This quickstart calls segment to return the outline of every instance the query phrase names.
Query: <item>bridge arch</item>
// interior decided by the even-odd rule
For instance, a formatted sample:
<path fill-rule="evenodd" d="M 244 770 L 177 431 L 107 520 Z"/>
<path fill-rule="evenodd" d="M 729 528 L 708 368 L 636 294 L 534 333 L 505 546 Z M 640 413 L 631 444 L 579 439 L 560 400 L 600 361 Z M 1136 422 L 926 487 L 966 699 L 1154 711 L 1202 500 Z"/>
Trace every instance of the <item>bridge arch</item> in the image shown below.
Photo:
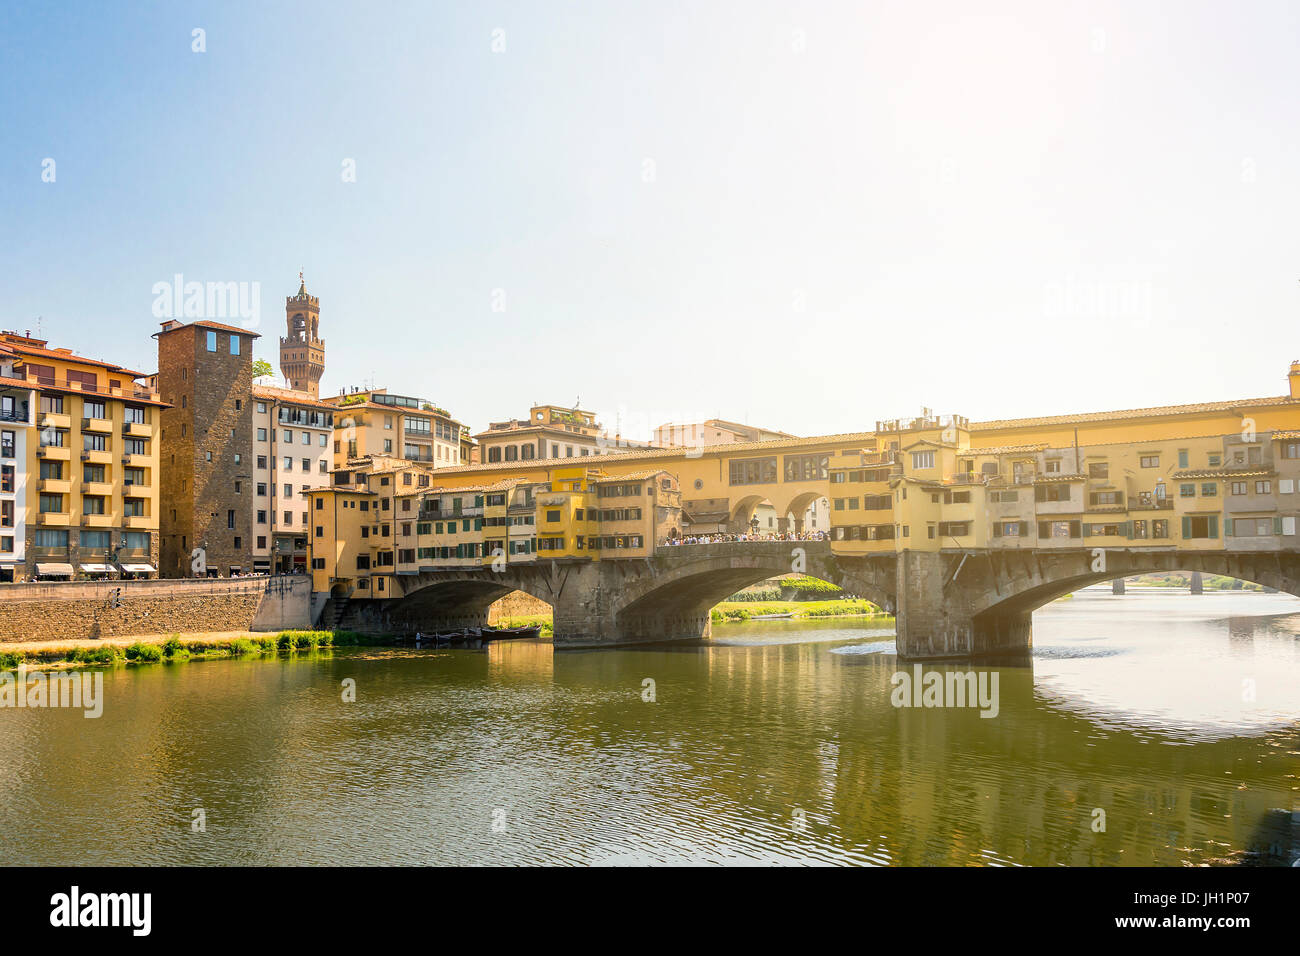
<path fill-rule="evenodd" d="M 716 604 L 745 587 L 770 578 L 794 572 L 825 580 L 884 608 L 892 610 L 894 579 L 893 565 L 835 560 L 826 542 L 798 541 L 774 541 L 681 546 L 669 549 L 671 560 L 652 560 L 651 571 L 627 582 L 614 609 L 613 628 L 627 641 L 647 641 L 705 637 L 711 632 L 710 611 Z"/>

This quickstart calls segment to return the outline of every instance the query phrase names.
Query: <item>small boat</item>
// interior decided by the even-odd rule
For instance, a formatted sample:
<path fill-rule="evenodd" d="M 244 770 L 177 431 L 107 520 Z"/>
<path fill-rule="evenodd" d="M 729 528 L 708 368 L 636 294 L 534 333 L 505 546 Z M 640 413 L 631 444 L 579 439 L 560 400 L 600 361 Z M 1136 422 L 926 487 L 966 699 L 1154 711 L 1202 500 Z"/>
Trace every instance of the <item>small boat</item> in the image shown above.
<path fill-rule="evenodd" d="M 484 641 L 506 639 L 534 638 L 540 635 L 541 626 L 501 627 L 486 627 L 481 630 L 481 636 Z"/>
<path fill-rule="evenodd" d="M 750 617 L 749 620 L 767 620 L 790 619 L 795 616 L 793 612 L 789 613 L 783 613 L 762 615 L 758 615 Z"/>

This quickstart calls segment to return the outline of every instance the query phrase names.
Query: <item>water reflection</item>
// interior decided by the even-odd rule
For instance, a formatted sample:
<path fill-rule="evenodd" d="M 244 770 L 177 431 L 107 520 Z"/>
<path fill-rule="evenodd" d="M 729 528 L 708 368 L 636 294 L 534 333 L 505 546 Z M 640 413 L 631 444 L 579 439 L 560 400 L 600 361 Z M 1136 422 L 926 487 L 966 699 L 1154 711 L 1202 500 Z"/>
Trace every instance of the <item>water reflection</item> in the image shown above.
<path fill-rule="evenodd" d="M 554 653 L 548 644 L 510 641 L 481 650 L 343 650 L 298 658 L 112 669 L 105 677 L 105 717 L 90 721 L 72 712 L 0 711 L 0 827 L 21 837 L 0 843 L 2 863 L 515 863 L 1182 864 L 1228 860 L 1286 863 L 1294 856 L 1290 811 L 1300 769 L 1300 602 L 1280 595 L 1142 595 L 1082 594 L 1037 614 L 1033 666 L 999 668 L 999 717 L 982 720 L 975 709 L 897 709 L 890 704 L 893 637 L 868 621 L 770 622 L 717 628 L 716 639 L 703 645 Z M 207 833 L 191 832 L 191 810 L 207 812 Z M 356 680 L 356 703 L 341 701 L 341 681 Z M 1105 832 L 1093 832 L 1096 809 L 1105 811 Z M 1242 696 L 1247 677 L 1254 681 L 1255 700 Z"/>

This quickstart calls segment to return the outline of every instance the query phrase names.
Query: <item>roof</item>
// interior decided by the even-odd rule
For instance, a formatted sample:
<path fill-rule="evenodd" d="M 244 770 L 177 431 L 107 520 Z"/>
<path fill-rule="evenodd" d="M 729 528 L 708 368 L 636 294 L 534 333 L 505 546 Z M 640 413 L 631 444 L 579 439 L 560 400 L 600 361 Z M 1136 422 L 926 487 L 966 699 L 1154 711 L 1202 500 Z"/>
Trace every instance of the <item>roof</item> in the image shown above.
<path fill-rule="evenodd" d="M 119 365 L 101 360 L 80 356 L 66 349 L 51 349 L 7 341 L 2 341 L 0 347 L 18 356 L 30 356 L 100 367 L 110 371 L 115 371 L 134 378 L 144 377 L 145 373 L 138 372 Z"/>
<path fill-rule="evenodd" d="M 537 468 L 545 470 L 574 466 L 583 463 L 603 468 L 612 463 L 639 461 L 653 461 L 660 458 L 679 459 L 685 454 L 682 447 L 652 448 L 582 457 L 534 459 L 529 461 L 505 462 L 455 466 L 437 469 L 442 474 L 461 474 L 499 470 L 519 470 L 527 468 Z M 738 453 L 772 451 L 798 446 L 823 445 L 849 445 L 855 442 L 875 441 L 874 433 L 855 432 L 813 437 L 761 442 L 730 443 L 692 448 L 693 458 L 717 455 L 733 457 Z"/>
<path fill-rule="evenodd" d="M 252 385 L 252 397 L 284 403 L 308 406 L 333 411 L 337 411 L 339 407 L 314 398 L 308 393 L 296 390 L 279 387 Z"/>
<path fill-rule="evenodd" d="M 992 455 L 1017 454 L 1035 452 L 1046 449 L 1049 445 L 1045 442 L 1015 445 L 995 446 L 984 448 L 970 448 L 958 453 L 958 458 Z"/>
<path fill-rule="evenodd" d="M 1176 479 L 1187 478 L 1210 478 L 1227 479 L 1264 476 L 1274 474 L 1273 469 L 1259 468 L 1238 470 L 1214 469 L 1199 469 L 1179 471 L 1172 473 L 1171 477 Z"/>
<path fill-rule="evenodd" d="M 1078 423 L 1150 417 L 1162 417 L 1226 411 L 1244 408 L 1293 404 L 1300 408 L 1300 399 L 1287 396 L 1270 397 L 1142 408 L 1018 419 L 1006 419 L 972 423 L 969 428 L 972 432 L 977 431 L 1049 425 L 1068 425 Z"/>
<path fill-rule="evenodd" d="M 154 333 L 154 337 L 187 328 L 198 327 L 244 335 L 254 338 L 260 337 L 260 333 L 255 333 L 248 329 L 207 320 L 198 320 L 192 323 L 176 324 L 169 328 L 165 327 L 177 321 L 168 319 L 158 333 Z"/>
<path fill-rule="evenodd" d="M 1294 430 L 1287 431 L 1275 431 L 1272 435 L 1272 440 L 1291 440 L 1300 439 L 1300 431 Z"/>
<path fill-rule="evenodd" d="M 599 484 L 614 482 L 645 480 L 667 473 L 665 469 L 658 469 L 617 475 L 600 476 L 590 479 L 592 483 Z"/>

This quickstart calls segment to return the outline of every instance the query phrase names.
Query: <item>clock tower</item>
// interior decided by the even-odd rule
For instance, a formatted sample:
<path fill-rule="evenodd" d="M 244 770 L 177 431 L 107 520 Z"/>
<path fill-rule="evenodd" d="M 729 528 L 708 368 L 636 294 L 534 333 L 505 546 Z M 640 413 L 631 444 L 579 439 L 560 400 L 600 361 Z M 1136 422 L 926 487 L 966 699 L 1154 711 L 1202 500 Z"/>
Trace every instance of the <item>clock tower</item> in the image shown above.
<path fill-rule="evenodd" d="M 319 383 L 324 371 L 324 359 L 325 341 L 320 337 L 319 322 L 319 299 L 307 293 L 301 271 L 298 294 L 286 298 L 286 310 L 287 336 L 280 339 L 280 372 L 289 379 L 292 389 L 308 393 L 314 398 L 319 398 Z"/>

